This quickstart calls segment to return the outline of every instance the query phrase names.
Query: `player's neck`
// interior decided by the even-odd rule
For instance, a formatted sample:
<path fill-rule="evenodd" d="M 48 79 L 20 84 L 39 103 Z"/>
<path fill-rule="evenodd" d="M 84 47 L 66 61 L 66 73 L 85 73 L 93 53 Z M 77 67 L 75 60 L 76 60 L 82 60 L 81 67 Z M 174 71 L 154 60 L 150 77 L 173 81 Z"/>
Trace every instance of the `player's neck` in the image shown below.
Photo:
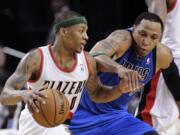
<path fill-rule="evenodd" d="M 56 60 L 61 67 L 68 68 L 72 68 L 70 67 L 74 65 L 73 64 L 75 60 L 75 56 L 73 52 L 70 52 L 63 48 L 63 46 L 59 47 L 61 46 L 53 45 L 51 48 L 54 56 Z"/>
<path fill-rule="evenodd" d="M 67 50 L 65 47 L 64 43 L 62 41 L 64 40 L 56 40 L 52 47 L 53 52 L 58 54 L 61 58 L 65 59 L 69 58 L 73 58 L 74 56 L 74 52 L 72 51 Z"/>

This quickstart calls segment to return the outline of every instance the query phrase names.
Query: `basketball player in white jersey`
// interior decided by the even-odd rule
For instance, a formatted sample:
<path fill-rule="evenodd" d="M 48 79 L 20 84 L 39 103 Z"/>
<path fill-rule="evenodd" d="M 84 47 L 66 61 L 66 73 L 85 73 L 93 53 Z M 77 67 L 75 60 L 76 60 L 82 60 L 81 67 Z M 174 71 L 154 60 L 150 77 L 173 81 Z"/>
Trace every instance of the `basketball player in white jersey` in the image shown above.
<path fill-rule="evenodd" d="M 80 16 L 76 13 L 72 12 L 68 12 L 68 14 L 66 13 L 59 14 L 56 18 L 54 25 L 54 29 L 56 36 L 55 40 L 53 45 L 44 46 L 34 50 L 28 53 L 21 61 L 13 75 L 9 78 L 1 94 L 0 101 L 5 105 L 12 105 L 17 103 L 23 101 L 27 104 L 25 108 L 21 113 L 19 124 L 19 131 L 21 135 L 64 135 L 71 134 L 64 131 L 66 130 L 64 125 L 61 125 L 54 128 L 45 128 L 37 124 L 32 117 L 30 112 L 39 111 L 38 107 L 34 101 L 37 101 L 45 104 L 44 99 L 47 96 L 42 94 L 39 90 L 44 88 L 50 88 L 55 89 L 61 92 L 66 95 L 70 104 L 70 112 L 67 121 L 71 119 L 72 115 L 76 109 L 79 102 L 82 91 L 86 83 L 86 85 L 89 91 L 88 92 L 93 101 L 101 103 L 108 102 L 113 100 L 119 97 L 122 93 L 131 92 L 143 86 L 139 82 L 140 77 L 137 72 L 128 70 L 119 69 L 119 67 L 113 67 L 106 65 L 106 68 L 103 69 L 124 74 L 121 76 L 123 80 L 119 85 L 112 87 L 108 87 L 101 84 L 97 76 L 97 72 L 96 63 L 92 56 L 84 52 L 83 49 L 86 43 L 88 38 L 87 33 L 87 22 L 85 17 Z M 26 83 L 30 90 L 21 90 Z M 103 64 L 98 66 L 98 68 L 103 68 Z"/>
<path fill-rule="evenodd" d="M 154 128 L 158 131 L 160 135 L 180 135 L 180 126 L 179 111 L 177 105 L 178 103 L 179 105 L 180 97 L 180 89 L 179 87 L 179 91 L 175 90 L 174 88 L 178 86 L 172 84 L 172 81 L 176 81 L 176 79 L 169 80 L 164 76 L 161 74 L 158 81 L 155 94 L 153 107 L 152 105 L 148 110 L 146 108 L 146 111 L 149 115 L 151 118 L 151 123 Z M 180 0 L 145 0 L 148 7 L 149 12 L 152 12 L 158 14 L 164 21 L 165 29 L 163 33 L 162 42 L 164 44 L 168 46 L 172 51 L 174 59 L 175 62 L 178 67 L 180 73 Z M 150 122 L 146 120 L 145 120 L 148 124 Z"/>

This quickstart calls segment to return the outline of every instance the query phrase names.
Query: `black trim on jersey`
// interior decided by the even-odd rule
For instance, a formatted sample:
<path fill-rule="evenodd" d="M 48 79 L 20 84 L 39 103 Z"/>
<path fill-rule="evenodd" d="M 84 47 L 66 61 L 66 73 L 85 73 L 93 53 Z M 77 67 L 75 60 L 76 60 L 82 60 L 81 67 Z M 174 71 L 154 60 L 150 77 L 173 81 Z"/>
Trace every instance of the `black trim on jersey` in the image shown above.
<path fill-rule="evenodd" d="M 156 73 L 156 56 L 157 52 L 157 48 L 156 46 L 153 50 L 153 66 L 154 64 L 153 71 L 153 77 Z"/>
<path fill-rule="evenodd" d="M 175 60 L 173 60 L 168 68 L 163 70 L 162 71 L 164 79 L 167 85 L 167 86 L 171 92 L 176 101 L 180 101 L 180 80 L 179 71 L 177 66 L 174 61 Z"/>

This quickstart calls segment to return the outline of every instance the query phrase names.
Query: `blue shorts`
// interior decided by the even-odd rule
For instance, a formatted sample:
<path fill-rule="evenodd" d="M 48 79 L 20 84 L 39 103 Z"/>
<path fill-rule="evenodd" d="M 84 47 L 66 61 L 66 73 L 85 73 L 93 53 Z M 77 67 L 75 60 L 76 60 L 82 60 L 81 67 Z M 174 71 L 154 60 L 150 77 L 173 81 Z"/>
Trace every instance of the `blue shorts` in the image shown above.
<path fill-rule="evenodd" d="M 142 135 L 146 133 L 151 131 L 156 133 L 154 129 L 150 126 L 142 121 L 134 117 L 130 114 L 124 110 L 118 110 L 113 112 L 102 114 L 95 115 L 89 112 L 79 109 L 74 115 L 69 128 L 73 134 L 74 135 Z"/>

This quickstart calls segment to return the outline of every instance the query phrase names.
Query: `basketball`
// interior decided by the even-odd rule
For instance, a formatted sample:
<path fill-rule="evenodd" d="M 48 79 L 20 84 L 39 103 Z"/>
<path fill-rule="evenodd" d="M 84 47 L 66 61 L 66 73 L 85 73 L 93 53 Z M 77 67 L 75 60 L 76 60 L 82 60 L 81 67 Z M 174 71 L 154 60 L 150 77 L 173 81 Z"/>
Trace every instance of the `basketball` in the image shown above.
<path fill-rule="evenodd" d="M 54 127 L 58 125 L 63 123 L 66 119 L 67 116 L 69 112 L 69 103 L 65 95 L 60 92 L 56 91 L 58 90 L 48 89 L 46 89 L 41 92 L 46 93 L 47 97 L 45 100 L 46 102 L 46 104 L 44 104 L 37 102 L 37 103 L 39 107 L 39 112 L 34 111 L 32 115 L 36 122 L 42 126 L 47 127 Z"/>

